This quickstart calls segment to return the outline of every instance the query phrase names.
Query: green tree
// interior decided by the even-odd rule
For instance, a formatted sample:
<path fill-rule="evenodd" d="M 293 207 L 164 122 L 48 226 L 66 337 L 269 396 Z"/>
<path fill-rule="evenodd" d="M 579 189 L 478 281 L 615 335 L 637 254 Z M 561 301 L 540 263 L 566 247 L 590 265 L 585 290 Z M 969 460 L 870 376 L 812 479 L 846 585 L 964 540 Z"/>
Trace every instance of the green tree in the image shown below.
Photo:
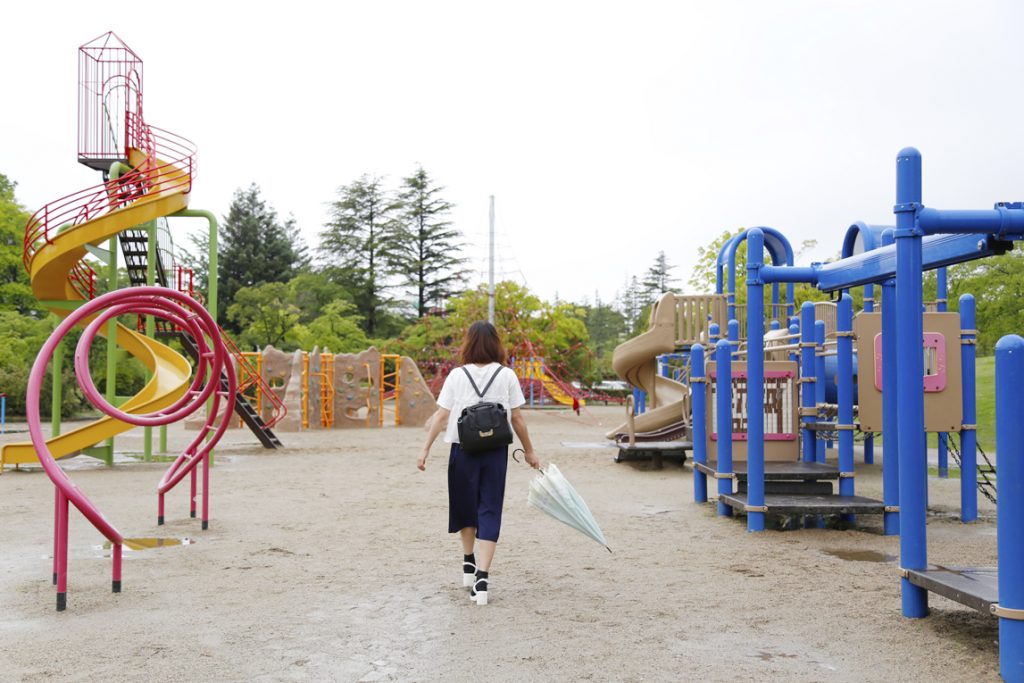
<path fill-rule="evenodd" d="M 292 217 L 280 222 L 274 209 L 261 198 L 259 187 L 253 184 L 246 190 L 236 190 L 233 201 L 220 229 L 218 249 L 219 271 L 219 296 L 224 308 L 230 308 L 240 289 L 268 283 L 284 283 L 291 279 L 306 262 L 305 250 Z"/>
<path fill-rule="evenodd" d="M 627 281 L 622 291 L 617 296 L 617 309 L 623 317 L 627 328 L 628 334 L 633 335 L 643 331 L 640 323 L 646 303 L 643 288 L 635 276 L 631 276 Z"/>
<path fill-rule="evenodd" d="M 403 179 L 399 199 L 402 205 L 399 220 L 400 228 L 394 256 L 395 265 L 415 295 L 417 313 L 419 317 L 425 316 L 432 306 L 440 306 L 464 284 L 464 275 L 458 267 L 466 261 L 460 255 L 461 246 L 458 241 L 461 235 L 446 218 L 453 206 L 439 195 L 444 187 L 436 186 L 423 168 L 419 166 L 412 175 Z"/>
<path fill-rule="evenodd" d="M 338 189 L 339 198 L 330 205 L 331 219 L 322 233 L 319 251 L 336 279 L 350 291 L 358 313 L 364 321 L 364 329 L 370 337 L 378 333 L 382 310 L 393 306 L 394 302 L 388 295 L 390 277 L 395 274 L 393 266 L 395 256 L 393 252 L 398 230 L 396 216 L 401 204 L 386 191 L 380 178 L 365 175 L 352 183 Z"/>
<path fill-rule="evenodd" d="M 543 301 L 518 284 L 508 281 L 496 283 L 495 323 L 511 356 L 545 358 L 548 365 L 564 380 L 591 379 L 594 375 L 593 354 L 587 345 L 589 338 L 584 320 L 585 310 L 570 303 L 551 303 Z M 437 367 L 457 360 L 457 352 L 465 331 L 472 322 L 487 319 L 488 299 L 486 286 L 481 286 L 452 298 L 445 316 L 426 316 L 407 327 L 397 340 L 388 345 L 388 350 L 403 353 L 415 359 L 424 367 Z"/>
<path fill-rule="evenodd" d="M 16 183 L 8 179 L 4 174 L 0 173 L 0 310 L 14 310 L 22 314 L 38 313 L 38 308 L 22 258 L 25 227 L 30 215 L 16 200 L 15 193 Z"/>
<path fill-rule="evenodd" d="M 336 300 L 325 305 L 321 314 L 307 325 L 300 325 L 297 329 L 296 338 L 300 348 L 311 350 L 317 346 L 324 350 L 329 350 L 334 353 L 356 353 L 367 349 L 371 344 L 361 327 L 354 305 L 346 301 Z"/>
<path fill-rule="evenodd" d="M 340 284 L 331 280 L 327 273 L 321 271 L 305 270 L 288 281 L 289 301 L 298 308 L 300 316 L 298 321 L 302 324 L 307 324 L 313 321 L 325 311 L 327 305 L 337 301 L 349 301 L 351 297 L 347 290 Z"/>
<path fill-rule="evenodd" d="M 625 337 L 628 330 L 625 317 L 612 306 L 601 301 L 600 296 L 596 295 L 594 304 L 581 306 L 584 312 L 584 322 L 588 331 L 589 345 L 595 355 L 599 365 L 599 369 L 602 374 L 611 374 L 611 359 L 613 350 Z"/>
<path fill-rule="evenodd" d="M 642 284 L 644 303 L 648 305 L 656 301 L 663 293 L 670 292 L 679 293 L 679 289 L 672 286 L 677 280 L 670 275 L 675 266 L 670 265 L 664 251 L 659 251 L 654 262 L 645 275 Z"/>
<path fill-rule="evenodd" d="M 12 310 L 0 310 L 0 392 L 7 394 L 7 409 L 9 415 L 24 415 L 27 382 L 30 371 L 39 350 L 54 329 L 55 317 L 49 316 L 41 319 L 21 314 Z M 77 414 L 89 407 L 77 384 L 74 368 L 74 353 L 80 332 L 74 329 L 65 340 L 61 382 L 64 388 L 61 409 L 62 416 L 67 417 Z M 52 392 L 52 363 L 49 363 L 41 390 L 40 405 L 45 420 L 49 415 Z M 97 358 L 102 351 L 98 342 L 92 358 Z"/>
<path fill-rule="evenodd" d="M 243 287 L 236 292 L 233 303 L 227 308 L 227 316 L 237 327 L 241 331 L 240 346 L 248 346 L 260 349 L 267 345 L 272 345 L 283 350 L 293 350 L 297 348 L 296 329 L 300 313 L 298 308 L 288 300 L 288 284 L 279 282 L 270 282 L 251 287 Z"/>
<path fill-rule="evenodd" d="M 716 289 L 716 266 L 720 250 L 727 241 L 745 230 L 740 228 L 735 231 L 724 231 L 707 244 L 697 247 L 697 261 L 690 273 L 688 283 L 694 292 L 704 294 L 714 293 Z M 737 273 L 745 273 L 746 259 L 746 241 L 738 247 L 736 254 L 736 263 Z M 723 269 L 723 291 L 727 291 L 728 267 Z M 737 297 L 741 288 L 737 286 Z"/>
<path fill-rule="evenodd" d="M 194 289 L 205 294 L 209 292 L 209 234 L 207 229 L 189 235 L 190 246 L 186 247 L 182 246 L 178 250 L 177 256 L 182 266 L 193 271 L 194 279 Z M 222 297 L 219 292 L 218 298 Z"/>
<path fill-rule="evenodd" d="M 959 298 L 962 294 L 970 293 L 974 295 L 976 303 L 976 327 L 978 331 L 978 355 L 992 355 L 998 339 L 1007 334 L 1020 334 L 1024 327 L 1024 308 L 1020 305 L 1024 297 L 1024 253 L 1015 250 L 1002 255 L 953 266 L 948 269 L 949 285 L 949 310 L 958 310 Z M 934 273 L 929 279 L 934 293 Z"/>

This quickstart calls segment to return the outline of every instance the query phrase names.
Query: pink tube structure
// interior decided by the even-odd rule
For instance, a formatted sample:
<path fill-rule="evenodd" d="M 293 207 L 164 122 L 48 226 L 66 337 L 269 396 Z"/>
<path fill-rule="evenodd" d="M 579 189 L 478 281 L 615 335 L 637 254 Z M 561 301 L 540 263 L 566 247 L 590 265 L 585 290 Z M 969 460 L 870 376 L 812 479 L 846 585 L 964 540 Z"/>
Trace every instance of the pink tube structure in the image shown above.
<path fill-rule="evenodd" d="M 218 326 L 205 308 L 185 294 L 163 287 L 133 287 L 112 292 L 87 302 L 64 319 L 39 351 L 29 377 L 26 402 L 28 429 L 40 463 L 55 486 L 54 582 L 57 587 L 57 611 L 66 609 L 69 503 L 74 505 L 113 546 L 112 590 L 120 593 L 121 581 L 123 536 L 55 462 L 42 431 L 39 400 L 46 369 L 59 342 L 78 324 L 87 324 L 75 350 L 75 366 L 78 383 L 89 402 L 106 415 L 136 426 L 158 426 L 178 421 L 195 412 L 209 399 L 210 406 L 204 426 L 166 471 L 158 484 L 158 524 L 163 522 L 164 496 L 188 474 L 192 476 L 191 516 L 195 516 L 195 491 L 196 467 L 202 462 L 202 529 L 208 528 L 209 454 L 230 424 L 231 410 L 221 411 L 222 400 L 232 401 L 237 388 L 235 370 Z M 102 332 L 107 321 L 117 316 L 130 314 L 152 315 L 169 321 L 191 335 L 199 349 L 199 358 L 189 388 L 171 405 L 151 413 L 128 413 L 111 406 L 96 389 L 88 367 L 89 352 L 96 335 Z"/>

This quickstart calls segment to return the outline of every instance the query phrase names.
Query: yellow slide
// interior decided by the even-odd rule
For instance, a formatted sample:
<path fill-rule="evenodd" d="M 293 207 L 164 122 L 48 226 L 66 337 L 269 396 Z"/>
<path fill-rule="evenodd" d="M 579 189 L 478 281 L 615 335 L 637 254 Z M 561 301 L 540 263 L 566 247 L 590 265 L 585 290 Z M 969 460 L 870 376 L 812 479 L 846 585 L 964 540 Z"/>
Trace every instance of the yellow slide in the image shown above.
<path fill-rule="evenodd" d="M 43 304 L 83 300 L 68 277 L 86 253 L 86 245 L 98 245 L 125 230 L 187 208 L 190 188 L 186 172 L 171 164 L 156 160 L 149 192 L 129 204 L 69 228 L 55 235 L 33 255 L 29 267 L 33 293 Z M 118 323 L 116 343 L 138 359 L 153 373 L 151 379 L 141 391 L 120 407 L 126 412 L 151 412 L 171 404 L 183 394 L 190 382 L 191 363 L 171 348 Z M 70 456 L 134 427 L 109 417 L 104 418 L 57 436 L 47 442 L 55 459 Z M 0 473 L 3 466 L 38 462 L 31 442 L 4 445 L 0 453 Z M 135 168 L 146 161 L 145 154 L 131 149 L 128 162 Z M 59 316 L 66 316 L 69 311 L 58 305 L 46 307 Z"/>
<path fill-rule="evenodd" d="M 613 368 L 620 377 L 636 387 L 646 391 L 654 407 L 634 418 L 634 428 L 636 432 L 652 432 L 684 421 L 684 401 L 688 394 L 687 386 L 657 374 L 657 355 L 674 352 L 676 333 L 676 308 L 674 295 L 666 292 L 652 309 L 650 330 L 617 346 L 613 355 Z M 613 440 L 617 435 L 628 433 L 628 423 L 624 423 L 605 436 Z"/>
<path fill-rule="evenodd" d="M 525 360 L 521 366 L 517 361 L 517 371 L 522 372 L 525 379 L 540 379 L 545 390 L 558 404 L 574 407 L 574 397 L 563 389 L 561 385 L 547 372 L 545 367 L 540 360 Z M 586 405 L 582 399 L 578 399 L 578 405 Z"/>
<path fill-rule="evenodd" d="M 554 400 L 560 404 L 572 407 L 574 404 L 574 397 L 569 394 L 549 375 L 546 373 L 541 376 L 542 383 L 546 391 Z M 584 405 L 583 399 L 577 399 L 579 405 Z"/>

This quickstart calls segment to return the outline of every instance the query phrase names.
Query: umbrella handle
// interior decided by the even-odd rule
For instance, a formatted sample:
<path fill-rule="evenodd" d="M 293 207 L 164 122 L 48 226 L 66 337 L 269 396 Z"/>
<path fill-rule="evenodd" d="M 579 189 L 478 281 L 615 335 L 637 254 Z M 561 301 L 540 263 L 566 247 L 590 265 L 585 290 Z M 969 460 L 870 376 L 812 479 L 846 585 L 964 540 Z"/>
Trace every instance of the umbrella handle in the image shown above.
<path fill-rule="evenodd" d="M 512 457 L 515 462 L 517 463 L 521 462 L 516 457 L 516 453 L 518 452 L 522 452 L 525 458 L 525 450 L 521 448 L 517 448 L 512 451 Z"/>

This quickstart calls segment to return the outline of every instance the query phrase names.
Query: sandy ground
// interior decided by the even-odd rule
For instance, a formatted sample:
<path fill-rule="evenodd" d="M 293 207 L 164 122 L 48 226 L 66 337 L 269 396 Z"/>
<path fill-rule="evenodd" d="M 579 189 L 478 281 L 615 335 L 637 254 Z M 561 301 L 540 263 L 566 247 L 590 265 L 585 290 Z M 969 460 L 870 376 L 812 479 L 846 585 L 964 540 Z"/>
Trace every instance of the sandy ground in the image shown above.
<path fill-rule="evenodd" d="M 609 449 L 566 447 L 561 442 L 598 442 L 605 426 L 618 420 L 619 408 L 593 408 L 580 417 L 564 411 L 527 414 L 543 460 L 554 460 L 587 500 L 605 532 L 614 554 L 525 505 L 530 469 L 510 462 L 505 522 L 492 575 L 491 605 L 477 607 L 462 588 L 457 538 L 446 534 L 446 448 L 437 443 L 425 474 L 414 467 L 422 433 L 418 428 L 282 434 L 287 450 L 267 453 L 246 432 L 229 432 L 212 475 L 212 522 L 206 533 L 187 514 L 187 491 L 175 491 L 168 500 L 168 525 L 157 527 L 155 487 L 164 465 L 136 463 L 105 467 L 78 466 L 72 476 L 128 537 L 191 538 L 195 543 L 126 553 L 123 594 L 111 594 L 109 551 L 83 517 L 72 511 L 68 611 L 55 613 L 51 569 L 52 485 L 41 471 L 6 472 L 0 478 L 0 680 L 642 681 L 981 681 L 998 679 L 997 621 L 933 595 L 930 619 L 901 618 L 897 569 L 898 539 L 880 535 L 880 520 L 867 518 L 854 530 L 801 530 L 750 535 L 740 521 L 716 518 L 713 505 L 692 504 L 691 468 L 670 464 L 658 472 L 645 463 L 614 464 Z M 958 480 L 930 480 L 929 558 L 938 564 L 995 564 L 995 536 L 993 508 L 982 500 L 982 522 L 965 526 L 956 521 Z M 880 497 L 880 466 L 858 466 L 858 493 Z M 135 432 L 118 442 L 126 450 L 142 448 Z M 186 434 L 172 429 L 171 445 L 182 443 Z"/>

